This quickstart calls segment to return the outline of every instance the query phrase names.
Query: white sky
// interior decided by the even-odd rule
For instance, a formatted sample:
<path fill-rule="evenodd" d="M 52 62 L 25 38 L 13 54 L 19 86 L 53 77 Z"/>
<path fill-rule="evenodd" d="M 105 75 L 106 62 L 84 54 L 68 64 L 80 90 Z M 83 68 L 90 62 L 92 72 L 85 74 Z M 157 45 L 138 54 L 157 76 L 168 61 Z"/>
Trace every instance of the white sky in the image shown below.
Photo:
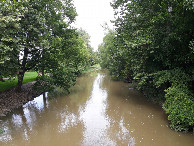
<path fill-rule="evenodd" d="M 113 26 L 110 22 L 110 20 L 113 20 L 114 16 L 113 10 L 111 6 L 110 7 L 110 2 L 112 2 L 112 0 L 74 0 L 74 4 L 76 8 L 78 15 L 76 19 L 75 25 L 77 28 L 81 28 L 85 30 L 89 34 L 91 38 L 90 39 L 91 45 L 94 49 L 96 51 L 98 47 L 99 44 L 102 43 L 104 35 L 104 30 L 102 26 L 106 22 L 111 29 Z"/>

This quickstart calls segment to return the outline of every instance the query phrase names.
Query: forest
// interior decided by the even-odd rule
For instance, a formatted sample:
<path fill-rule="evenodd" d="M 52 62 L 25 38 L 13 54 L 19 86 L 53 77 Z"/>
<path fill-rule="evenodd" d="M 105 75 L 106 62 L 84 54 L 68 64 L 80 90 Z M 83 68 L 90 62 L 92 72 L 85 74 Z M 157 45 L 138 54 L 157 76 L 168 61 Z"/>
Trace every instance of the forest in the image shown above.
<path fill-rule="evenodd" d="M 147 98 L 153 102 L 160 103 L 168 116 L 171 128 L 180 131 L 185 131 L 192 130 L 194 126 L 194 38 L 194 9 L 193 2 L 188 0 L 129 0 L 116 0 L 111 4 L 115 13 L 115 19 L 113 22 L 115 26 L 115 30 L 109 30 L 103 40 L 103 42 L 99 47 L 101 62 L 101 66 L 108 69 L 113 79 L 132 83 L 138 90 L 142 91 Z"/>
<path fill-rule="evenodd" d="M 16 92 L 21 92 L 21 89 L 25 73 L 29 71 L 35 71 L 42 74 L 37 77 L 35 87 L 43 92 L 54 90 L 57 86 L 68 92 L 69 88 L 76 83 L 76 79 L 86 68 L 95 64 L 100 60 L 101 67 L 108 69 L 113 80 L 120 80 L 129 83 L 142 92 L 151 101 L 161 104 L 168 117 L 171 128 L 177 131 L 191 131 L 194 127 L 194 36 L 194 8 L 192 0 L 114 0 L 111 4 L 115 14 L 115 20 L 112 21 L 114 25 L 114 30 L 108 29 L 102 43 L 99 45 L 98 52 L 94 52 L 89 42 L 89 35 L 85 30 L 75 28 L 71 25 L 75 20 L 77 14 L 72 0 L 1 0 L 0 5 L 0 78 L 1 82 L 6 78 L 12 78 L 17 76 L 18 80 L 16 90 Z"/>

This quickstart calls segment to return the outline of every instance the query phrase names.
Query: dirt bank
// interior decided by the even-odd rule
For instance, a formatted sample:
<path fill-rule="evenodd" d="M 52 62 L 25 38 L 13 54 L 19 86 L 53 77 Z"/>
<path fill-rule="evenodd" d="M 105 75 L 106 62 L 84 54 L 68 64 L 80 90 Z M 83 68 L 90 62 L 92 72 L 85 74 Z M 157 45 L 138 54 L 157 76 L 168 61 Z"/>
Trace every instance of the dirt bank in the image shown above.
<path fill-rule="evenodd" d="M 32 89 L 33 86 L 35 82 L 36 81 L 32 82 L 22 85 L 22 91 L 21 93 L 17 93 L 15 92 L 15 88 L 12 89 L 7 91 L 0 92 L 0 117 L 4 116 L 13 110 L 21 106 L 29 101 L 33 100 L 33 99 L 41 94 L 41 92 L 36 91 Z"/>

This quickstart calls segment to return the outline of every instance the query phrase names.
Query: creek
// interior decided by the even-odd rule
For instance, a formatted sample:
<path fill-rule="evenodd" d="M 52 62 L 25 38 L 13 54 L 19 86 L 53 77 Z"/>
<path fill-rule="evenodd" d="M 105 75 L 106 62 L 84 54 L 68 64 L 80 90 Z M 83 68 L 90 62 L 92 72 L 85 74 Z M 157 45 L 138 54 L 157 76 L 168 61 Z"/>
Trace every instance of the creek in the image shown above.
<path fill-rule="evenodd" d="M 166 114 L 164 112 L 160 106 L 147 101 L 145 97 L 139 92 L 131 88 L 129 88 L 127 83 L 112 81 L 106 72 L 98 71 L 94 71 L 79 77 L 75 86 L 70 89 L 71 93 L 68 95 L 62 95 L 52 98 L 50 98 L 48 93 L 42 95 L 27 103 L 20 108 L 14 111 L 7 116 L 1 119 L 0 128 L 4 130 L 4 132 L 0 134 L 0 145 L 13 146 L 95 146 L 128 146 L 184 146 L 194 146 L 194 135 L 191 133 L 176 132 L 170 129 Z"/>

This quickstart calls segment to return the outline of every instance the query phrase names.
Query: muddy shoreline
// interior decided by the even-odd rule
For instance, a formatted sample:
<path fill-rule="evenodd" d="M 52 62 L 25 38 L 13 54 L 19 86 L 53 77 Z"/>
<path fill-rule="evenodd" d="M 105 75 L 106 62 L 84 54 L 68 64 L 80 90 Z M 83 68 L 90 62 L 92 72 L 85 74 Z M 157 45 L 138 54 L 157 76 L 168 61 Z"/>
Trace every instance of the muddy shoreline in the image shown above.
<path fill-rule="evenodd" d="M 22 92 L 20 93 L 16 93 L 14 88 L 11 89 L 6 91 L 0 92 L 0 117 L 6 116 L 9 113 L 15 109 L 19 108 L 20 107 L 29 101 L 33 100 L 36 97 L 42 94 L 42 92 L 33 90 L 33 88 L 32 88 L 35 82 L 36 81 L 32 82 L 22 85 Z"/>

